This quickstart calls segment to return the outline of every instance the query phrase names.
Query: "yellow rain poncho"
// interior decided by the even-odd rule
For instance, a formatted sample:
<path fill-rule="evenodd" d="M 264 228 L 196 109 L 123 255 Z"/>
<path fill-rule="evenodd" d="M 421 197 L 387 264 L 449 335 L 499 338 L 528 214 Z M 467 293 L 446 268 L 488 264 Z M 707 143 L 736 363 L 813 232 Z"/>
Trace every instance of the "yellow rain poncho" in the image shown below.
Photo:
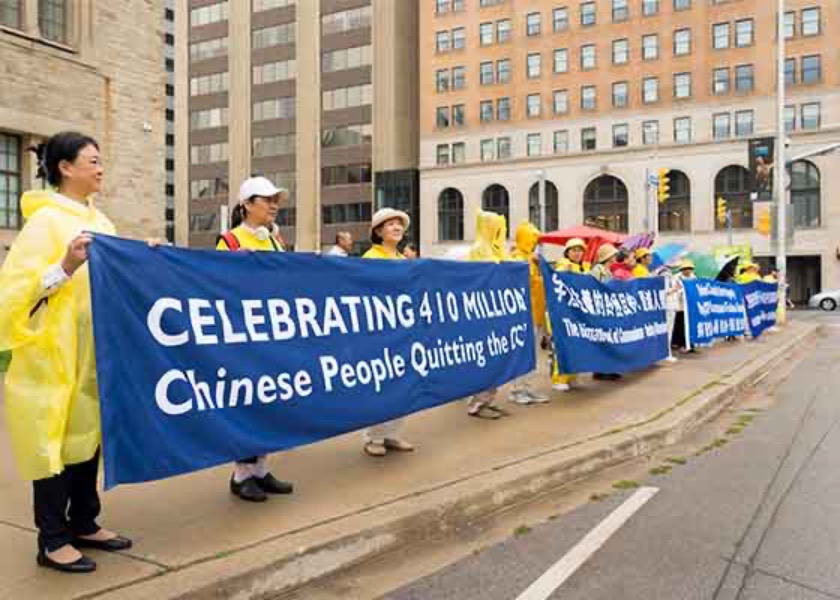
<path fill-rule="evenodd" d="M 505 249 L 506 235 L 507 231 L 505 217 L 492 212 L 479 210 L 477 216 L 476 239 L 468 254 L 468 261 L 482 261 L 499 263 L 508 259 Z"/>
<path fill-rule="evenodd" d="M 110 221 L 92 206 L 86 206 L 48 191 L 32 191 L 24 194 L 21 205 L 26 222 L 0 269 L 0 350 L 12 350 L 12 360 L 5 378 L 5 400 L 6 420 L 16 462 L 23 477 L 32 480 L 45 478 L 60 473 L 65 465 L 83 462 L 93 458 L 101 440 L 99 402 L 96 379 L 88 268 L 85 264 L 30 317 L 30 313 L 43 295 L 42 278 L 47 268 L 61 261 L 71 240 L 83 231 L 113 234 L 114 228 Z"/>
<path fill-rule="evenodd" d="M 523 222 L 517 228 L 515 238 L 515 248 L 511 255 L 511 260 L 529 262 L 529 270 L 531 293 L 532 309 L 534 324 L 541 327 L 545 324 L 545 314 L 546 308 L 543 281 L 538 262 L 533 259 L 535 250 L 539 240 L 540 232 L 531 222 Z"/>

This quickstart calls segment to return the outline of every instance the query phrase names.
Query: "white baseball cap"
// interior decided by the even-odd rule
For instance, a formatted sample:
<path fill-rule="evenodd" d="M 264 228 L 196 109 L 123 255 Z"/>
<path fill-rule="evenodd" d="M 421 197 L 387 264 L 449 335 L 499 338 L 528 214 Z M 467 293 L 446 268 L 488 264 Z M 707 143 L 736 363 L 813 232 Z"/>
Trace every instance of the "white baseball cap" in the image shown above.
<path fill-rule="evenodd" d="M 270 180 L 265 177 L 260 176 L 247 179 L 241 184 L 238 198 L 239 202 L 243 202 L 255 196 L 270 198 L 276 195 L 282 191 L 275 186 Z"/>

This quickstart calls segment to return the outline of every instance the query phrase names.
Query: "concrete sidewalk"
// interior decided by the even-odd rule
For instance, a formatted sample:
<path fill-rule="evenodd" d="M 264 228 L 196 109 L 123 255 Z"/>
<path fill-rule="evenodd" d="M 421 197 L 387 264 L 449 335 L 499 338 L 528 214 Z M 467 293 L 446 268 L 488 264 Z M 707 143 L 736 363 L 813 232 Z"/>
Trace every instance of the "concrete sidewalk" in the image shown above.
<path fill-rule="evenodd" d="M 419 446 L 417 452 L 376 459 L 364 455 L 359 433 L 276 455 L 272 460 L 273 473 L 296 484 L 296 494 L 257 505 L 243 503 L 228 493 L 229 466 L 161 482 L 120 488 L 103 496 L 103 524 L 135 539 L 135 547 L 127 555 L 92 553 L 100 568 L 91 576 L 65 576 L 36 567 L 30 485 L 17 479 L 9 454 L 4 424 L 0 431 L 0 566 L 0 598 L 249 598 L 274 594 L 357 562 L 559 487 L 575 479 L 678 439 L 688 429 L 717 412 L 735 397 L 737 390 L 785 359 L 793 349 L 815 337 L 817 324 L 794 321 L 781 331 L 753 342 L 724 343 L 695 355 L 688 355 L 674 365 L 657 367 L 615 383 L 600 383 L 583 376 L 582 389 L 566 394 L 554 394 L 551 404 L 521 407 L 505 403 L 513 415 L 493 422 L 468 417 L 462 401 L 408 417 L 405 436 Z M 536 377 L 548 391 L 547 375 Z"/>

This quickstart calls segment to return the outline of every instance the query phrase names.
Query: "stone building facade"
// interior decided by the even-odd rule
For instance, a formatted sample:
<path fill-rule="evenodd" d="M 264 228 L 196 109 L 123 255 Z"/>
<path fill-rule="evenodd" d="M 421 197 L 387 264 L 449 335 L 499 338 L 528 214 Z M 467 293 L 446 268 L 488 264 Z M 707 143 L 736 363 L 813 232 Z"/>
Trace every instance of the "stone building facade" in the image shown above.
<path fill-rule="evenodd" d="M 35 177 L 35 156 L 25 149 L 61 130 L 77 130 L 94 136 L 101 144 L 106 172 L 104 189 L 97 203 L 115 223 L 120 234 L 127 237 L 165 237 L 165 132 L 166 64 L 164 54 L 164 0 L 85 2 L 65 0 L 6 0 L 0 3 L 0 62 L 3 74 L 0 89 L 0 262 L 20 229 L 19 193 L 42 185 Z"/>

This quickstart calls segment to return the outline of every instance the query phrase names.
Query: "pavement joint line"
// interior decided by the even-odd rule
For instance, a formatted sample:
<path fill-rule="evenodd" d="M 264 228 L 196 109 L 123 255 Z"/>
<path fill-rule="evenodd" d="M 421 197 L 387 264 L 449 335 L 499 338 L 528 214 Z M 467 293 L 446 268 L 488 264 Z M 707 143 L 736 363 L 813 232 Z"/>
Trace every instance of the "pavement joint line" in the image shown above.
<path fill-rule="evenodd" d="M 756 573 L 779 580 L 791 585 L 835 599 L 840 599 L 840 595 L 820 589 L 795 579 L 760 568 L 755 568 L 752 570 Z"/>
<path fill-rule="evenodd" d="M 516 600 L 546 600 L 558 589 L 584 564 L 649 501 L 660 491 L 656 487 L 642 487 L 626 500 L 590 531 L 570 550 L 522 593 L 518 596 Z"/>

